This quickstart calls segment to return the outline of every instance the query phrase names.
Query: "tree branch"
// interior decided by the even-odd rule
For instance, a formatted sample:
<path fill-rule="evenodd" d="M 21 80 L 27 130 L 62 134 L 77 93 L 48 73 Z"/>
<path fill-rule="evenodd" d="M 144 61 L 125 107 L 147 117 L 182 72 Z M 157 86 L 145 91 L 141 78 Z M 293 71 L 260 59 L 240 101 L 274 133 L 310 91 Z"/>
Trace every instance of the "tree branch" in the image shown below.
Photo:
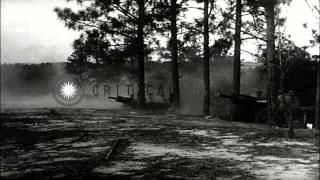
<path fill-rule="evenodd" d="M 132 20 L 136 21 L 139 19 L 133 15 L 119 5 L 114 5 L 114 9 L 115 8 L 123 14 L 130 18 Z"/>
<path fill-rule="evenodd" d="M 210 30 L 208 31 L 211 32 L 212 32 L 216 30 L 222 26 L 226 24 L 225 23 L 231 19 L 232 19 L 233 16 L 232 13 L 234 10 L 236 6 L 233 6 L 230 11 L 230 12 L 227 13 L 225 18 L 221 21 L 220 22 L 217 26 Z"/>

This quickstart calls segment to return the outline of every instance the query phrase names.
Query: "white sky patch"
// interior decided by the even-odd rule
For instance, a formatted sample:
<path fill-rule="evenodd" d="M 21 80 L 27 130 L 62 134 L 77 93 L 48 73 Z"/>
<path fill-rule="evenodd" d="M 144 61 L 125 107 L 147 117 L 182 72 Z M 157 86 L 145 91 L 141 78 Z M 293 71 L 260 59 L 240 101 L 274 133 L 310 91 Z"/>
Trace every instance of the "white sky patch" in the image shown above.
<path fill-rule="evenodd" d="M 72 51 L 71 45 L 74 39 L 78 37 L 78 33 L 67 29 L 62 22 L 57 19 L 57 15 L 53 10 L 55 6 L 64 7 L 70 7 L 71 3 L 66 3 L 65 0 L 31 0 L 27 1 L 23 0 L 3 0 L 1 3 L 1 63 L 6 63 L 25 62 L 29 63 L 50 62 L 60 62 L 65 61 Z"/>
<path fill-rule="evenodd" d="M 316 30 L 319 32 L 320 31 L 319 16 L 318 12 L 314 9 L 315 10 L 312 10 L 313 6 L 315 6 L 319 9 L 320 8 L 319 1 L 317 0 L 307 0 L 307 2 L 305 0 L 293 0 L 289 7 L 285 7 L 282 11 L 281 17 L 287 17 L 286 24 L 285 22 L 286 30 L 285 34 L 291 36 L 291 40 L 293 40 L 297 46 L 301 47 L 310 45 L 310 40 L 312 40 L 313 39 L 312 34 L 312 29 Z M 319 45 L 312 48 L 307 49 L 307 50 L 311 55 L 315 55 L 319 54 Z M 307 23 L 307 28 L 304 28 L 302 24 Z M 311 7 L 309 7 L 307 3 L 308 2 Z"/>
<path fill-rule="evenodd" d="M 56 6 L 61 7 L 68 7 L 77 8 L 73 3 L 68 3 L 64 0 L 1 0 L 1 63 L 14 63 L 19 62 L 30 63 L 53 62 L 66 62 L 68 57 L 72 52 L 71 43 L 79 36 L 79 32 L 69 30 L 65 27 L 63 22 L 57 19 L 57 15 L 53 10 Z M 312 40 L 311 30 L 315 29 L 319 31 L 319 19 L 317 19 L 317 12 L 311 10 L 305 0 L 293 0 L 291 5 L 282 11 L 282 16 L 287 16 L 286 27 L 286 35 L 291 35 L 291 39 L 295 42 L 297 46 L 302 46 L 309 45 L 309 40 Z M 253 41 L 247 41 L 242 44 L 242 49 L 250 52 L 255 53 L 257 48 Z M 191 20 L 195 17 L 201 17 L 201 12 L 196 10 L 188 13 L 187 18 Z M 241 59 L 248 61 L 252 61 L 255 59 L 249 54 L 242 51 Z M 319 46 L 307 49 L 310 54 L 314 55 L 319 54 Z M 319 7 L 319 0 L 307 0 L 311 6 L 315 5 Z M 202 7 L 202 4 L 196 4 L 189 2 L 190 6 Z M 305 28 L 301 24 L 307 23 L 309 27 Z M 210 44 L 214 43 L 211 40 Z M 231 54 L 234 51 L 230 50 Z"/>
<path fill-rule="evenodd" d="M 310 40 L 313 40 L 312 33 L 312 29 L 320 31 L 319 16 L 315 10 L 311 10 L 312 6 L 320 7 L 318 0 L 307 0 L 307 1 L 311 7 L 311 9 L 308 5 L 305 0 L 293 0 L 288 7 L 281 4 L 281 11 L 280 18 L 286 18 L 284 26 L 280 28 L 281 33 L 285 29 L 283 36 L 291 36 L 289 39 L 293 41 L 298 47 L 306 46 L 310 46 Z M 252 53 L 256 53 L 257 48 L 257 44 L 255 40 L 251 40 L 247 41 L 243 41 L 241 49 Z M 254 57 L 249 53 L 243 51 L 240 58 L 245 61 L 255 61 Z M 316 46 L 308 48 L 307 51 L 312 55 L 319 55 L 319 45 Z M 307 28 L 304 28 L 302 24 L 307 23 Z M 276 27 L 276 32 L 280 31 Z"/>

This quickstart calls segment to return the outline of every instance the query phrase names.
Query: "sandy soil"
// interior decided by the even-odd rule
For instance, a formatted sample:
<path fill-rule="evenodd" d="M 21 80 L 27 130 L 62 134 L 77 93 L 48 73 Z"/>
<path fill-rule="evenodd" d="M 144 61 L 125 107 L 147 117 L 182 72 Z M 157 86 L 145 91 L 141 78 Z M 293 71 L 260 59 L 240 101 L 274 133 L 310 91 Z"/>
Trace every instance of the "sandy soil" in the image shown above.
<path fill-rule="evenodd" d="M 123 110 L 68 109 L 42 109 L 13 109 L 1 110 L 1 129 L 0 133 L 1 153 L 1 178 L 8 179 L 24 179 L 28 178 L 45 179 L 82 179 L 86 178 L 107 179 L 259 179 L 319 179 L 319 131 L 304 129 L 296 129 L 296 139 L 288 139 L 284 129 L 278 129 L 262 125 L 223 121 L 217 118 L 206 119 L 200 116 L 161 114 Z M 107 153 L 114 142 L 118 142 L 108 159 Z"/>

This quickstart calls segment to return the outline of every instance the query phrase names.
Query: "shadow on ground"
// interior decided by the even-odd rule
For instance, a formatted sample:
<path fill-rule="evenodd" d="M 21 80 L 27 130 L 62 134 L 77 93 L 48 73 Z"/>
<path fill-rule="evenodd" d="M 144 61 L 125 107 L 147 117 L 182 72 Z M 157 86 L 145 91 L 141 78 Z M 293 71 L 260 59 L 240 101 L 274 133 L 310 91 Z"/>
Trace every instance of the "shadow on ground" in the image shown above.
<path fill-rule="evenodd" d="M 302 129 L 296 130 L 296 139 L 287 139 L 285 130 L 259 125 L 225 121 L 215 118 L 208 120 L 198 116 L 191 116 L 132 112 L 128 110 L 61 109 L 51 109 L 9 109 L 1 111 L 1 129 L 0 133 L 1 153 L 1 178 L 6 179 L 142 179 L 314 179 L 318 179 L 319 175 L 319 135 L 317 131 Z M 112 146 L 113 151 L 108 155 Z"/>

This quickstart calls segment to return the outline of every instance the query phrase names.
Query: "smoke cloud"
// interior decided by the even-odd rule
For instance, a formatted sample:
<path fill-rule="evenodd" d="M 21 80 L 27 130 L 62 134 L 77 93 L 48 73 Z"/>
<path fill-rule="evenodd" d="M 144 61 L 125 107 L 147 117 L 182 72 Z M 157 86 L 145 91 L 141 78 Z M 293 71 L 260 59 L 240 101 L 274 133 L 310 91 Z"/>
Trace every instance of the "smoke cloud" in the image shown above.
<path fill-rule="evenodd" d="M 55 101 L 51 90 L 57 77 L 68 74 L 65 70 L 65 63 L 53 63 L 55 64 L 21 65 L 1 65 L 1 109 L 12 108 L 59 108 L 63 107 Z M 116 102 L 112 99 L 108 99 L 109 95 L 114 97 L 118 95 L 128 97 L 132 95 L 136 98 L 138 88 L 127 77 L 123 76 L 118 82 L 107 81 L 103 83 L 98 83 L 93 80 L 84 83 L 84 96 L 81 102 L 71 108 L 117 109 L 126 107 Z M 194 65 L 189 66 L 181 66 L 180 75 L 181 112 L 184 114 L 202 114 L 203 98 L 202 64 Z M 229 113 L 230 106 L 230 102 L 224 99 L 215 97 L 215 95 L 218 91 L 227 94 L 232 93 L 232 76 L 233 70 L 231 61 L 223 60 L 212 63 L 210 67 L 211 101 L 211 111 L 213 115 L 222 116 Z M 171 87 L 170 80 L 170 72 L 162 69 L 153 69 L 146 72 L 146 98 L 147 102 L 167 102 L 169 97 Z M 259 90 L 265 92 L 265 77 L 259 70 L 254 63 L 250 64 L 247 63 L 242 66 L 241 92 L 248 95 Z"/>

